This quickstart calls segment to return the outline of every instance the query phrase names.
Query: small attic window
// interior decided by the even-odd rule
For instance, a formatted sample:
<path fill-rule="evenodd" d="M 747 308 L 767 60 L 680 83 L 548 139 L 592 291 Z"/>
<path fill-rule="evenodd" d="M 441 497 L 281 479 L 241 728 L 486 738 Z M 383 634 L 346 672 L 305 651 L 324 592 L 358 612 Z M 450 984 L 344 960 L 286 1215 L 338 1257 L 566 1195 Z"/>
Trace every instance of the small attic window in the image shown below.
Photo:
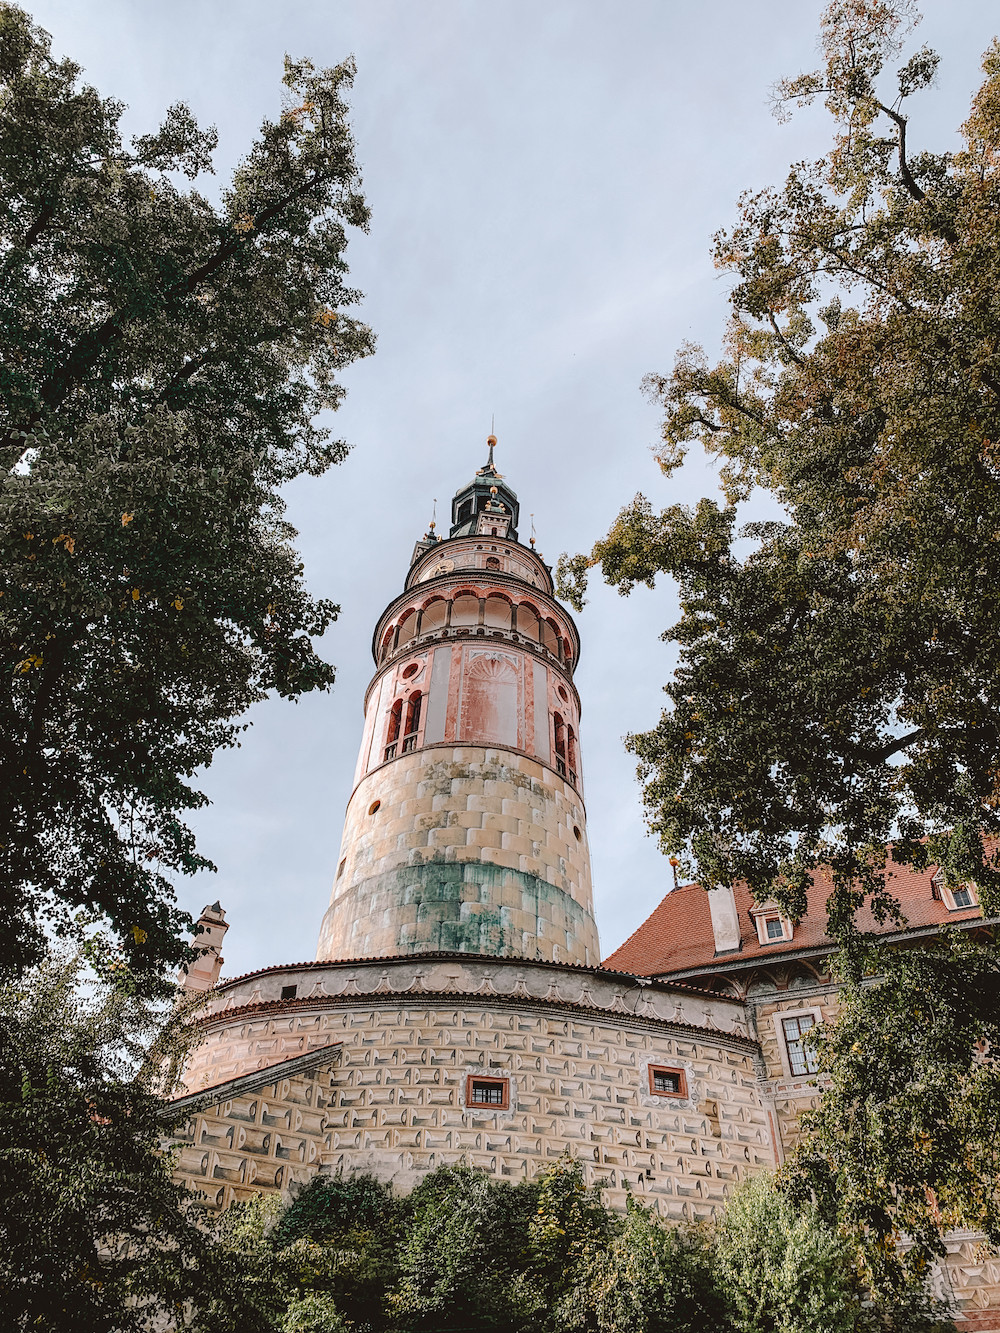
<path fill-rule="evenodd" d="M 750 914 L 755 926 L 760 944 L 769 945 L 790 941 L 793 937 L 793 925 L 789 918 L 783 915 L 772 900 L 751 909 Z"/>
<path fill-rule="evenodd" d="M 282 987 L 280 996 L 281 1000 L 294 1000 L 297 995 L 297 985 L 287 985 Z"/>
<path fill-rule="evenodd" d="M 950 888 L 946 884 L 943 872 L 939 869 L 933 877 L 931 882 L 933 898 L 942 902 L 949 911 L 967 910 L 979 906 L 978 895 L 973 885 L 966 883 Z"/>

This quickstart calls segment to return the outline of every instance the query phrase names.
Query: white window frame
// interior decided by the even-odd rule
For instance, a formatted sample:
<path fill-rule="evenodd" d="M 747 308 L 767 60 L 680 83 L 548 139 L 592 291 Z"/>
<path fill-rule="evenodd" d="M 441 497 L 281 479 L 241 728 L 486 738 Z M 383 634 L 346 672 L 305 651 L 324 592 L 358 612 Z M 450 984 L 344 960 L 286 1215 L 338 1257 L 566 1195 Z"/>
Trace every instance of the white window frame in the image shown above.
<path fill-rule="evenodd" d="M 784 1076 L 787 1079 L 796 1081 L 815 1078 L 815 1073 L 796 1074 L 792 1072 L 787 1045 L 784 1020 L 790 1018 L 802 1018 L 811 1015 L 815 1026 L 823 1022 L 822 1010 L 817 1007 L 791 1007 L 775 1011 L 773 1018 Z"/>
<path fill-rule="evenodd" d="M 793 926 L 791 920 L 781 912 L 773 900 L 751 909 L 751 913 L 757 931 L 759 944 L 766 946 L 791 941 L 793 937 Z M 769 937 L 767 933 L 767 924 L 768 920 L 781 922 L 782 934 L 776 937 Z"/>

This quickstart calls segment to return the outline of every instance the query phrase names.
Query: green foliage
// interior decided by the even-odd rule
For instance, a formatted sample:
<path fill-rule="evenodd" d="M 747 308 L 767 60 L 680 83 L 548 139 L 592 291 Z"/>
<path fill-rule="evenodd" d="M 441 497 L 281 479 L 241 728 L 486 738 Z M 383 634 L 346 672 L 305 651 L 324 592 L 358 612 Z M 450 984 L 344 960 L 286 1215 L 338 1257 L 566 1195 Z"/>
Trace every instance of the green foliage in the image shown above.
<path fill-rule="evenodd" d="M 388 1300 L 395 1320 L 403 1329 L 504 1330 L 522 1325 L 533 1302 L 518 1281 L 528 1246 L 529 1224 L 535 1207 L 536 1191 L 531 1185 L 513 1186 L 469 1167 L 440 1168 L 422 1180 L 407 1198 L 409 1216 L 399 1254 L 400 1279 Z"/>
<path fill-rule="evenodd" d="M 161 1056 L 183 1054 L 186 1038 L 180 1020 L 144 1001 L 124 961 L 94 943 L 89 953 L 99 975 L 87 985 L 83 957 L 57 957 L 0 989 L 0 1191 L 5 1202 L 0 1218 L 0 1285 L 4 1292 L 4 1326 L 13 1330 L 94 1333 L 147 1329 L 152 1319 L 170 1319 L 185 1302 L 201 1302 L 217 1292 L 243 1333 L 267 1329 L 244 1289 L 244 1272 L 220 1256 L 182 1189 L 171 1181 L 171 1161 L 159 1151 L 164 1134 Z"/>
<path fill-rule="evenodd" d="M 924 48 L 901 66 L 893 87 L 878 91 L 913 19 L 909 5 L 881 0 L 837 0 L 821 20 L 825 69 L 779 86 L 778 107 L 823 96 L 835 119 L 834 144 L 824 161 L 792 168 L 784 187 L 746 195 L 737 227 L 716 237 L 716 264 L 734 277 L 724 357 L 714 368 L 698 347 L 681 348 L 672 374 L 648 376 L 646 391 L 666 409 L 660 464 L 669 476 L 695 441 L 721 460 L 726 503 L 655 511 L 639 496 L 588 557 L 566 567 L 578 576 L 592 563 L 624 593 L 665 573 L 678 582 L 683 616 L 665 636 L 680 646 L 680 660 L 659 726 L 627 741 L 638 758 L 650 823 L 663 845 L 707 885 L 745 878 L 762 898 L 776 892 L 794 916 L 802 910 L 806 872 L 823 861 L 834 867 L 831 931 L 850 944 L 857 907 L 868 896 L 883 921 L 895 913 L 883 850 L 892 836 L 895 859 L 920 866 L 936 855 L 979 884 L 989 913 L 1000 904 L 998 863 L 969 830 L 1000 833 L 1000 649 L 994 627 L 1000 607 L 1000 476 L 994 443 L 1000 436 L 1000 46 L 993 44 L 958 154 L 910 154 L 901 104 L 932 79 L 937 58 Z M 759 486 L 780 502 L 788 520 L 737 528 L 737 505 Z M 745 559 L 733 553 L 737 538 L 753 543 Z"/>
<path fill-rule="evenodd" d="M 848 1333 L 856 1328 L 861 1304 L 853 1267 L 851 1246 L 845 1239 L 823 1225 L 813 1205 L 805 1203 L 797 1210 L 769 1176 L 747 1180 L 729 1201 L 717 1233 L 716 1250 L 719 1278 L 729 1298 L 734 1327 L 742 1333 Z"/>
<path fill-rule="evenodd" d="M 210 169 L 215 140 L 181 104 L 170 109 L 158 133 L 121 142 L 122 105 L 81 84 L 78 65 L 51 57 L 48 38 L 18 7 L 0 2 L 0 333 L 6 354 L 0 385 L 0 645 L 7 684 L 0 695 L 0 967 L 19 968 L 38 955 L 45 924 L 62 930 L 78 907 L 101 913 L 112 924 L 136 972 L 187 957 L 181 936 L 190 922 L 174 908 L 170 876 L 205 867 L 182 816 L 205 801 L 189 782 L 219 747 L 238 743 L 238 716 L 271 691 L 290 698 L 331 683 L 334 671 L 312 647 L 338 608 L 307 593 L 278 488 L 302 472 L 319 473 L 347 452 L 314 417 L 343 398 L 336 373 L 374 347 L 370 331 L 348 313 L 360 295 L 346 285 L 346 228 L 368 226 L 346 111 L 352 63 L 325 70 L 285 60 L 285 108 L 277 122 L 267 121 L 216 206 L 174 180 Z"/>
<path fill-rule="evenodd" d="M 727 1298 L 716 1269 L 707 1233 L 667 1225 L 631 1197 L 623 1227 L 607 1246 L 592 1251 L 586 1273 L 571 1302 L 564 1302 L 564 1328 L 594 1328 L 601 1333 L 726 1333 L 731 1327 Z"/>
<path fill-rule="evenodd" d="M 945 1255 L 944 1234 L 955 1226 L 983 1231 L 994 1246 L 1000 1243 L 1000 1142 L 997 1123 L 1000 1083 L 996 1062 L 987 1055 L 1000 1041 L 1000 950 L 953 933 L 937 944 L 911 951 L 872 950 L 868 960 L 871 978 L 844 985 L 837 1019 L 818 1030 L 817 1049 L 827 1085 L 818 1108 L 803 1115 L 804 1137 L 788 1169 L 842 1231 L 856 1239 L 860 1270 L 872 1289 L 901 1296 L 924 1281 L 932 1261 Z"/>
<path fill-rule="evenodd" d="M 328 1256 L 322 1293 L 354 1325 L 378 1330 L 386 1323 L 386 1297 L 399 1278 L 398 1248 L 403 1234 L 404 1203 L 372 1175 L 316 1177 L 294 1200 L 270 1234 L 270 1244 L 278 1251 L 308 1243 Z"/>

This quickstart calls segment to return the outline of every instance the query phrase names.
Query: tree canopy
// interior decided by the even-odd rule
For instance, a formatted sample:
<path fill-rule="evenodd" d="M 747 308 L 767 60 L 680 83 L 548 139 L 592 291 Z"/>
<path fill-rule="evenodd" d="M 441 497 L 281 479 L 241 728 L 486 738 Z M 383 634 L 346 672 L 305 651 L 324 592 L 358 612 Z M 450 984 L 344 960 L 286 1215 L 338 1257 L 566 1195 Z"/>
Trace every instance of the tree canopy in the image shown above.
<path fill-rule="evenodd" d="M 698 347 L 681 348 L 672 372 L 647 376 L 645 391 L 665 409 L 659 464 L 669 478 L 695 442 L 720 461 L 723 498 L 660 511 L 639 495 L 588 556 L 561 560 L 561 592 L 579 607 L 591 565 L 623 593 L 666 573 L 680 585 L 681 619 L 663 636 L 680 647 L 660 724 L 627 740 L 639 763 L 649 824 L 664 846 L 708 886 L 744 879 L 761 899 L 776 894 L 796 917 L 803 911 L 808 872 L 821 862 L 832 866 L 837 887 L 828 904 L 832 934 L 849 944 L 857 909 L 867 895 L 884 920 L 896 911 L 885 873 L 888 842 L 896 862 L 942 864 L 950 881 L 975 880 L 988 916 L 1000 912 L 1000 879 L 992 841 L 1000 828 L 1000 455 L 1000 44 L 991 44 L 958 153 L 915 151 L 907 138 L 906 101 L 933 80 L 938 58 L 924 47 L 889 74 L 915 16 L 901 0 L 833 0 L 822 17 L 823 68 L 775 89 L 778 111 L 823 97 L 836 125 L 832 148 L 822 160 L 794 165 L 784 185 L 743 196 L 738 224 L 715 237 L 715 264 L 733 278 L 723 357 L 714 366 Z M 760 487 L 780 503 L 785 520 L 740 526 L 737 510 Z M 740 539 L 753 549 L 742 559 L 734 548 Z"/>
<path fill-rule="evenodd" d="M 285 58 L 283 111 L 262 129 L 215 205 L 184 181 L 210 170 L 216 132 L 201 129 L 186 105 L 172 106 L 158 132 L 122 142 L 122 104 L 81 82 L 79 66 L 51 55 L 49 37 L 7 0 L 0 4 L 0 455 L 0 641 L 6 681 L 0 699 L 0 967 L 19 968 L 37 956 L 44 929 L 59 928 L 79 909 L 103 913 L 138 969 L 183 960 L 186 916 L 175 908 L 172 876 L 207 867 L 182 816 L 205 801 L 190 780 L 219 747 L 237 743 L 240 714 L 271 691 L 288 698 L 331 685 L 334 673 L 312 644 L 338 613 L 333 603 L 308 594 L 279 487 L 304 472 L 318 474 L 347 453 L 316 416 L 342 401 L 338 371 L 374 348 L 371 332 L 349 312 L 361 296 L 347 284 L 347 229 L 368 227 L 346 101 L 355 69 L 350 61 L 328 70 Z"/>

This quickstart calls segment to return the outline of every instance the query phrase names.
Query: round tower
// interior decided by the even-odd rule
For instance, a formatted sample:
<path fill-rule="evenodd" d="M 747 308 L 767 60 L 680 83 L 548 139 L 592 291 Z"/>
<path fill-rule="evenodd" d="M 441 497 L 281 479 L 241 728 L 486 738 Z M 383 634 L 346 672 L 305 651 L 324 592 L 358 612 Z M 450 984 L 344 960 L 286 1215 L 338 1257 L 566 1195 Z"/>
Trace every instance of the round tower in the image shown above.
<path fill-rule="evenodd" d="M 580 648 L 577 626 L 553 596 L 552 573 L 532 547 L 518 541 L 518 498 L 493 464 L 495 437 L 489 437 L 489 460 L 453 498 L 450 537 L 441 540 L 432 528 L 415 547 L 403 592 L 383 611 L 372 639 L 376 670 L 366 693 L 364 731 L 329 908 L 324 916 L 316 958 L 322 960 L 453 952 L 597 965 L 600 955 L 593 909 L 579 736 L 580 702 L 572 679 Z"/>

